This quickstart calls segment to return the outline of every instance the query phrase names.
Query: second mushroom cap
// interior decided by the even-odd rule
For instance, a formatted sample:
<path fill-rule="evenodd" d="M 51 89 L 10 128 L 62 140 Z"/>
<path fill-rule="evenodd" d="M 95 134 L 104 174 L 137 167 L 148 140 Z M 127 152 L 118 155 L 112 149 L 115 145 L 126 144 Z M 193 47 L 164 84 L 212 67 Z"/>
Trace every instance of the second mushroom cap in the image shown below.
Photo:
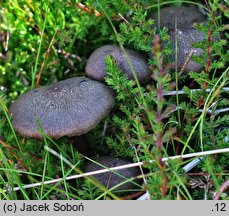
<path fill-rule="evenodd" d="M 93 52 L 89 58 L 87 65 L 85 70 L 87 75 L 91 78 L 96 80 L 103 81 L 106 76 L 107 75 L 105 70 L 106 66 L 105 61 L 106 56 L 110 55 L 116 61 L 117 65 L 122 73 L 127 75 L 129 79 L 134 79 L 134 77 L 130 66 L 127 61 L 126 57 L 121 48 L 115 45 L 104 45 Z M 142 83 L 148 80 L 149 79 L 151 74 L 148 68 L 147 62 L 145 58 L 141 55 L 138 53 L 134 51 L 129 49 L 125 49 L 127 55 L 135 71 L 137 77 L 140 83 Z"/>

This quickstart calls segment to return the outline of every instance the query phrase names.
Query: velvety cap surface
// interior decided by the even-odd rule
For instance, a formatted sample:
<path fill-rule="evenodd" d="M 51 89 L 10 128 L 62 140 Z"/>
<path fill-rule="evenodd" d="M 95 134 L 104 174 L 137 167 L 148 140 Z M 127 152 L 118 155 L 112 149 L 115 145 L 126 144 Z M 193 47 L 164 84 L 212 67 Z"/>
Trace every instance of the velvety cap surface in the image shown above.
<path fill-rule="evenodd" d="M 108 188 L 111 188 L 119 184 L 127 179 L 135 177 L 141 174 L 140 171 L 139 167 L 135 167 L 131 168 L 119 170 L 115 171 L 126 178 L 124 178 L 112 172 L 100 173 L 102 174 L 93 175 L 97 180 Z M 94 160 L 96 161 L 96 162 L 103 165 L 104 166 L 109 168 L 117 166 L 125 165 L 126 164 L 130 164 L 131 162 L 125 159 L 116 158 L 111 156 L 104 156 Z M 84 171 L 87 172 L 95 171 L 97 170 L 104 169 L 103 167 L 92 162 L 89 162 L 86 166 Z M 137 188 L 135 184 L 131 182 L 126 182 L 128 183 L 123 184 L 116 189 L 120 190 L 124 190 Z M 140 181 L 134 180 L 135 183 L 139 182 Z"/>
<path fill-rule="evenodd" d="M 160 27 L 166 27 L 170 29 L 175 29 L 175 23 L 177 19 L 177 28 L 184 29 L 190 28 L 193 27 L 193 24 L 196 23 L 206 22 L 206 17 L 201 12 L 198 8 L 199 7 L 192 6 L 186 7 L 188 6 L 183 6 L 179 7 L 166 7 L 161 9 L 160 12 Z M 155 11 L 148 17 L 155 20 L 155 24 L 157 28 L 158 26 L 158 13 L 159 12 Z"/>
<path fill-rule="evenodd" d="M 204 33 L 196 29 L 192 28 L 191 29 L 181 30 L 178 29 L 177 32 L 176 37 L 174 32 L 171 32 L 171 39 L 173 46 L 174 51 L 175 49 L 175 41 L 177 37 L 178 50 L 177 55 L 177 59 L 178 69 L 181 69 L 188 58 L 190 58 L 189 56 L 192 50 L 193 53 L 192 56 L 200 56 L 203 52 L 203 50 L 199 48 L 192 47 L 192 43 L 198 42 L 204 39 Z M 198 72 L 202 70 L 203 66 L 196 62 L 190 59 L 186 65 L 184 71 L 193 71 Z M 173 56 L 173 60 L 175 61 L 175 53 Z"/>
<path fill-rule="evenodd" d="M 64 136 L 80 135 L 86 133 L 95 127 L 108 113 L 114 104 L 114 98 L 113 91 L 103 84 L 85 77 L 76 77 L 61 81 L 57 83 L 42 87 L 29 91 L 18 98 L 12 105 L 9 110 L 9 114 L 12 115 L 12 123 L 15 130 L 24 137 L 37 137 L 42 138 L 38 124 L 35 117 L 36 117 L 42 126 L 46 134 L 55 139 Z"/>
<path fill-rule="evenodd" d="M 101 81 L 104 81 L 105 76 L 107 75 L 105 69 L 106 68 L 105 59 L 107 55 L 111 55 L 115 60 L 121 72 L 127 75 L 129 79 L 134 79 L 131 69 L 125 56 L 120 47 L 119 47 L 115 45 L 105 45 L 95 50 L 91 55 L 88 60 L 85 71 L 86 71 L 87 76 L 88 76 L 93 79 Z M 132 64 L 139 82 L 142 83 L 148 80 L 149 79 L 151 74 L 148 68 L 147 62 L 145 58 L 143 56 L 138 53 L 134 51 L 129 49 L 125 49 L 126 52 Z"/>
<path fill-rule="evenodd" d="M 165 7 L 160 10 L 160 27 L 167 27 L 169 31 L 168 31 L 171 37 L 172 44 L 173 48 L 173 53 L 171 56 L 172 61 L 175 62 L 176 39 L 177 41 L 177 62 L 178 70 L 181 70 L 184 65 L 184 72 L 194 71 L 199 72 L 203 70 L 203 66 L 198 63 L 191 60 L 190 55 L 191 51 L 193 51 L 192 56 L 199 56 L 204 51 L 196 47 L 195 49 L 192 45 L 193 43 L 198 42 L 204 39 L 204 33 L 198 30 L 193 27 L 194 23 L 203 23 L 207 21 L 207 19 L 204 14 L 202 14 L 198 7 L 192 6 L 189 7 L 183 6 L 179 7 Z M 155 23 L 153 27 L 158 27 L 158 12 L 154 11 L 149 17 L 154 19 Z M 177 20 L 177 29 L 175 29 L 175 23 Z M 188 63 L 186 65 L 185 62 L 189 59 Z M 148 54 L 151 56 L 151 53 Z"/>

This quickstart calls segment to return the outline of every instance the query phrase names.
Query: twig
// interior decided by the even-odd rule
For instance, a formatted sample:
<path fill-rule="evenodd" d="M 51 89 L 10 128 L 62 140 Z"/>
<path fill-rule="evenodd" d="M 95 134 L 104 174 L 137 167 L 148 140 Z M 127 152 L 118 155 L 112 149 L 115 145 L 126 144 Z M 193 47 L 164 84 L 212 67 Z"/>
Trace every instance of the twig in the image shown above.
<path fill-rule="evenodd" d="M 94 14 L 96 16 L 101 16 L 101 13 L 97 12 L 99 11 L 89 9 L 84 5 L 81 3 L 77 3 L 76 6 L 85 11 L 91 14 Z"/>
<path fill-rule="evenodd" d="M 219 200 L 219 198 L 223 192 L 229 188 L 229 180 L 225 181 L 227 182 L 224 182 L 220 188 L 220 191 L 215 193 L 213 197 L 213 200 Z"/>
<path fill-rule="evenodd" d="M 103 130 L 101 136 L 104 137 L 106 133 L 108 122 L 108 121 L 107 119 L 104 123 Z"/>
<path fill-rule="evenodd" d="M 4 47 L 6 52 L 8 51 L 8 46 L 10 34 L 9 31 L 9 25 L 7 15 L 5 9 L 6 8 L 2 8 L 4 15 L 5 13 L 6 21 L 7 30 L 6 37 L 6 42 Z M 4 43 L 3 44 L 4 46 Z"/>
<path fill-rule="evenodd" d="M 194 52 L 194 50 L 192 49 L 189 54 L 189 55 L 185 61 L 185 62 L 180 71 L 178 75 L 180 77 L 182 73 L 183 73 L 187 66 L 187 65 L 189 62 Z"/>
<path fill-rule="evenodd" d="M 17 191 L 23 189 L 31 188 L 43 185 L 51 184 L 59 182 L 65 180 L 70 180 L 94 175 L 108 172 L 114 170 L 118 170 L 130 168 L 145 165 L 143 164 L 151 163 L 155 162 L 155 160 L 151 160 L 147 162 L 140 162 L 118 166 L 107 169 L 103 169 L 95 171 L 85 173 L 81 174 L 78 174 L 66 177 L 67 178 L 59 178 L 42 182 L 32 184 L 24 185 L 20 187 L 18 187 L 12 188 L 12 191 Z M 183 159 L 195 157 L 199 157 L 216 154 L 225 153 L 229 152 L 229 148 L 225 148 L 223 149 L 211 150 L 209 151 L 193 153 L 181 155 L 174 156 L 162 158 L 162 161 L 165 161 L 177 159 Z M 3 192 L 7 192 L 6 188 L 5 190 L 4 188 Z"/>
<path fill-rule="evenodd" d="M 227 108 L 215 109 L 217 110 L 207 109 L 206 112 L 210 114 L 215 113 L 216 114 L 217 113 L 228 112 L 229 111 L 229 107 L 225 107 Z M 177 106 L 168 113 L 166 114 L 169 115 L 174 112 L 178 110 L 178 109 L 182 109 L 182 107 L 181 106 Z M 199 109 L 200 114 L 201 113 L 205 111 L 203 109 Z"/>
<path fill-rule="evenodd" d="M 185 175 L 192 176 L 202 176 L 206 175 L 206 172 L 199 172 L 197 173 L 188 173 Z M 217 176 L 228 175 L 229 173 L 229 171 L 228 170 L 224 170 L 223 173 L 216 173 L 213 175 Z"/>
<path fill-rule="evenodd" d="M 54 150 L 50 148 L 46 145 L 44 147 L 45 151 L 46 150 L 52 154 L 57 157 L 61 160 L 65 162 L 67 164 L 68 164 L 73 170 L 75 166 L 68 160 L 64 157 L 63 158 L 62 154 L 60 154 Z"/>
<path fill-rule="evenodd" d="M 5 148 L 9 149 L 8 150 L 18 161 L 26 170 L 28 170 L 24 163 L 23 162 L 13 151 L 11 146 L 10 146 L 0 138 L 0 144 L 2 144 Z"/>
<path fill-rule="evenodd" d="M 58 53 L 64 56 L 65 59 L 73 58 L 78 60 L 78 61 L 82 62 L 82 58 L 79 56 L 75 54 L 70 53 L 65 51 L 64 49 L 60 48 L 57 49 L 54 47 L 56 49 L 57 53 Z"/>
<path fill-rule="evenodd" d="M 46 52 L 45 53 L 44 59 L 41 66 L 40 71 L 39 71 L 36 83 L 36 89 L 39 85 L 39 81 L 40 82 L 41 75 L 43 71 L 46 59 L 47 59 L 50 53 L 52 45 L 53 45 L 55 37 L 56 37 L 57 33 L 59 30 L 58 28 L 57 28 L 51 40 L 48 48 Z"/>
<path fill-rule="evenodd" d="M 140 201 L 144 200 L 148 200 L 149 195 L 148 190 L 147 192 L 138 198 L 137 200 L 142 200 Z"/>
<path fill-rule="evenodd" d="M 123 14 L 119 13 L 118 14 L 128 25 L 132 25 L 121 15 Z"/>
<path fill-rule="evenodd" d="M 187 173 L 188 172 L 196 166 L 201 162 L 202 156 L 201 158 L 197 158 L 193 160 L 183 167 L 184 173 Z"/>
<path fill-rule="evenodd" d="M 168 91 L 164 93 L 164 96 L 170 96 L 174 95 L 179 94 L 179 95 L 186 94 L 183 90 L 180 90 L 176 91 Z M 189 91 L 194 92 L 195 92 L 203 90 L 201 89 L 193 89 Z M 225 87 L 221 89 L 224 91 L 229 91 L 229 87 Z M 204 91 L 208 93 L 212 90 L 210 88 L 209 88 Z"/>
<path fill-rule="evenodd" d="M 229 111 L 229 107 L 225 107 L 227 108 L 215 109 L 217 110 L 208 109 L 207 111 L 209 114 L 216 113 L 228 112 Z M 199 109 L 199 112 L 203 112 L 204 110 L 203 109 Z"/>
<path fill-rule="evenodd" d="M 91 9 L 87 8 L 84 4 L 80 3 L 77 3 L 76 6 L 77 7 L 90 14 L 94 14 L 94 15 L 99 17 L 100 15 L 101 17 L 101 13 L 96 10 Z M 67 3 L 70 5 L 72 5 L 72 3 L 70 2 Z"/>

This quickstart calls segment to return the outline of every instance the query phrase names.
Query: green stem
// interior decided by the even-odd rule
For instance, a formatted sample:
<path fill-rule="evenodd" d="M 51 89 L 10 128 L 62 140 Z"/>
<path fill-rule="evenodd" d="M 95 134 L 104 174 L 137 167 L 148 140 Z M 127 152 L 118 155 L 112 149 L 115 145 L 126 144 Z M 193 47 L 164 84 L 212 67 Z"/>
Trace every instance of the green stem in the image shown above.
<path fill-rule="evenodd" d="M 32 71 L 32 79 L 31 88 L 34 88 L 35 84 L 36 70 L 37 72 L 38 63 L 41 51 L 42 42 L 43 42 L 45 28 L 46 26 L 47 16 L 49 9 L 48 5 L 47 5 L 45 13 L 45 17 L 42 29 L 41 38 L 38 49 L 37 54 L 35 65 L 33 70 Z"/>
<path fill-rule="evenodd" d="M 114 32 L 120 47 L 121 48 L 128 63 L 131 69 L 131 71 L 133 75 L 135 81 L 139 91 L 143 104 L 146 110 L 147 110 L 147 106 L 148 107 L 146 102 L 144 96 L 143 92 L 138 79 L 136 75 L 136 73 L 130 60 L 127 54 L 125 49 L 121 43 L 121 40 L 117 31 L 112 22 L 110 18 L 107 14 L 105 10 L 98 0 L 96 0 L 109 22 Z M 150 118 L 150 116 L 148 112 L 146 112 L 148 118 L 151 126 L 153 129 L 153 124 Z"/>
<path fill-rule="evenodd" d="M 175 72 L 176 78 L 175 76 L 176 82 L 176 104 L 178 108 L 179 106 L 179 98 L 178 89 L 179 91 L 178 86 L 178 75 L 179 77 L 178 70 L 178 46 L 177 31 L 177 18 L 175 21 L 175 66 L 176 64 Z M 179 124 L 178 123 L 179 128 L 181 128 L 181 124 L 180 109 L 177 109 L 178 120 Z"/>

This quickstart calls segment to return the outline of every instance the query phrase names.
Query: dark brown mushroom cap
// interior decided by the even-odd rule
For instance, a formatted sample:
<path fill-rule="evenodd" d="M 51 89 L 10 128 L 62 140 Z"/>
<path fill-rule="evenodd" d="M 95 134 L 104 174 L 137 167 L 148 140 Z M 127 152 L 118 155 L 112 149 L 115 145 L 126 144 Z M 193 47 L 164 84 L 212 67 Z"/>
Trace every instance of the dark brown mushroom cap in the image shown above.
<path fill-rule="evenodd" d="M 160 27 L 166 27 L 169 29 L 175 29 L 175 23 L 177 19 L 177 28 L 182 29 L 192 28 L 194 23 L 197 23 L 206 22 L 206 18 L 203 13 L 201 13 L 197 7 L 193 6 L 188 6 L 190 7 L 184 6 L 180 6 L 182 7 L 166 7 L 161 9 L 160 12 Z M 157 28 L 158 26 L 158 13 L 159 12 L 155 11 L 148 17 L 155 20 L 155 24 Z"/>
<path fill-rule="evenodd" d="M 182 68 L 185 62 L 189 57 L 189 56 L 192 50 L 193 52 L 192 56 L 200 56 L 203 52 L 203 50 L 199 48 L 193 48 L 192 43 L 201 41 L 205 38 L 204 33 L 196 29 L 192 28 L 183 30 L 177 29 L 177 35 L 175 39 L 175 33 L 171 31 L 171 39 L 173 46 L 174 51 L 175 49 L 175 41 L 177 37 L 178 50 L 177 51 L 177 65 L 179 70 Z M 202 70 L 203 66 L 196 62 L 190 59 L 186 66 L 184 71 L 188 72 L 189 71 L 193 71 L 198 72 Z M 174 62 L 175 60 L 175 53 L 172 58 Z"/>
<path fill-rule="evenodd" d="M 108 188 L 111 188 L 119 184 L 127 179 L 135 177 L 141 174 L 139 167 L 131 167 L 133 168 L 128 168 L 115 171 L 116 172 L 125 177 L 126 178 L 121 177 L 113 172 L 109 172 L 93 175 L 93 177 Z M 96 161 L 96 162 L 103 165 L 104 166 L 109 168 L 123 165 L 130 164 L 131 162 L 125 159 L 116 158 L 111 156 L 104 156 L 94 160 Z M 90 172 L 102 169 L 104 169 L 103 167 L 92 162 L 89 162 L 86 166 L 84 170 L 86 172 Z M 117 187 L 117 190 L 121 190 L 136 189 L 137 187 L 134 183 L 130 182 L 127 182 Z M 139 180 L 134 180 L 135 183 L 139 183 Z"/>
<path fill-rule="evenodd" d="M 35 137 L 42 138 L 35 116 L 38 119 L 46 134 L 55 139 L 64 136 L 80 135 L 86 133 L 95 127 L 108 113 L 114 104 L 114 98 L 113 91 L 103 84 L 85 77 L 76 77 L 61 81 L 51 85 L 37 88 L 22 95 L 13 103 L 9 110 L 9 114 L 12 114 L 12 123 L 15 130 L 16 131 L 23 136 L 28 137 Z"/>
<path fill-rule="evenodd" d="M 178 70 L 181 70 L 186 61 L 189 57 L 191 50 L 193 50 L 193 56 L 198 56 L 203 52 L 201 49 L 193 48 L 192 43 L 198 42 L 204 39 L 204 33 L 194 28 L 193 27 L 194 23 L 202 23 L 207 21 L 207 18 L 201 13 L 197 7 L 193 6 L 189 7 L 184 6 L 180 7 L 168 7 L 160 9 L 160 26 L 168 28 L 172 43 L 174 52 L 171 57 L 174 62 L 175 60 L 176 37 L 177 39 L 177 43 L 178 49 L 177 53 L 178 57 L 178 63 L 177 61 Z M 199 72 L 204 68 L 200 64 L 190 60 L 189 61 L 185 68 L 184 67 L 184 72 L 194 71 Z M 158 14 L 156 10 L 148 17 L 155 19 L 155 24 L 157 28 L 158 21 Z M 177 35 L 175 38 L 175 22 L 177 19 Z M 150 53 L 148 54 L 151 56 L 153 55 Z"/>
<path fill-rule="evenodd" d="M 105 45 L 95 50 L 91 55 L 88 60 L 85 71 L 88 76 L 93 79 L 101 81 L 104 81 L 105 76 L 107 75 L 105 69 L 106 68 L 105 59 L 107 55 L 111 55 L 115 60 L 121 72 L 127 75 L 129 79 L 134 79 L 131 69 L 125 56 L 121 48 L 115 45 Z M 138 53 L 134 51 L 129 49 L 125 49 L 126 52 L 132 64 L 139 82 L 142 83 L 148 80 L 151 74 L 148 68 L 147 62 L 145 58 L 141 55 Z"/>

